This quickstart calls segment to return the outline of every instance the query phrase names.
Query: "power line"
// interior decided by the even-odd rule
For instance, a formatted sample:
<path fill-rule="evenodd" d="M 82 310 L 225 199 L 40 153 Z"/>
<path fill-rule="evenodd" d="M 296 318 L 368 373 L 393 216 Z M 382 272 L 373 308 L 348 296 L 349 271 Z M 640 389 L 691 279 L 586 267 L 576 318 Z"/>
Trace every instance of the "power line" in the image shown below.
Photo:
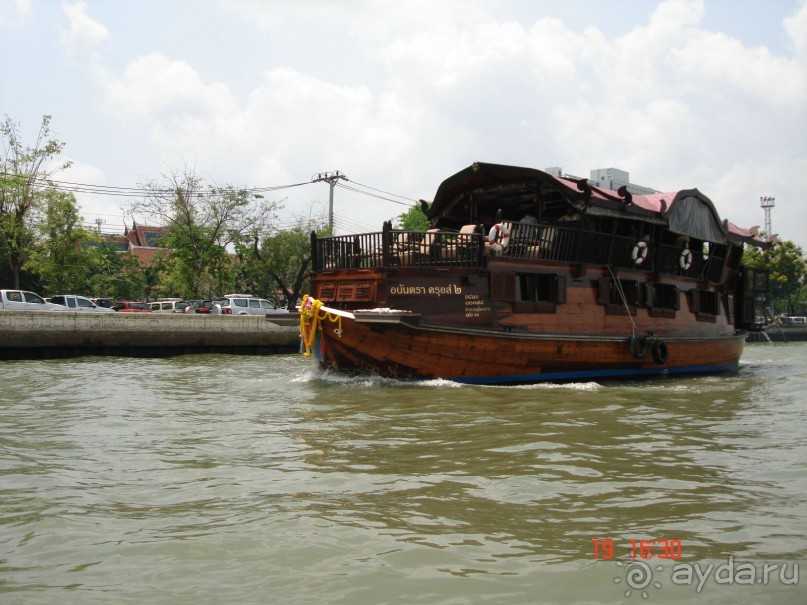
<path fill-rule="evenodd" d="M 365 191 L 352 187 L 340 183 L 336 185 L 341 188 L 372 197 L 393 203 L 400 205 L 407 206 L 411 206 L 411 204 L 392 199 Z M 409 199 L 402 196 L 397 196 L 405 199 Z M 412 200 L 413 202 L 416 200 Z"/>
<path fill-rule="evenodd" d="M 40 178 L 36 178 L 32 181 L 42 186 L 46 186 L 61 191 L 117 197 L 132 197 L 154 195 L 174 195 L 178 188 L 163 188 L 123 187 L 107 185 L 98 185 Z M 233 189 L 237 192 L 244 192 L 248 194 L 257 194 L 270 192 L 312 184 L 308 181 L 283 185 Z M 195 192 L 198 196 L 215 196 L 221 193 L 221 189 L 212 188 Z"/>
<path fill-rule="evenodd" d="M 255 195 L 289 189 L 324 181 L 328 182 L 331 187 L 331 200 L 335 186 L 357 193 L 399 205 L 409 207 L 418 200 L 353 181 L 348 185 L 341 181 L 350 181 L 345 175 L 338 171 L 315 174 L 310 181 L 274 186 L 265 186 L 235 189 L 235 191 Z M 109 185 L 101 185 L 49 179 L 37 177 L 32 181 L 43 187 L 50 187 L 59 191 L 110 197 L 143 197 L 157 195 L 175 195 L 177 188 L 161 188 L 151 189 L 143 187 L 125 187 Z M 340 217 L 337 222 L 342 226 L 359 231 L 363 230 L 370 231 L 365 225 Z M 195 192 L 199 197 L 218 196 L 223 190 L 214 188 Z M 120 215 L 91 213 L 83 213 L 92 216 L 120 219 Z M 329 205 L 329 222 L 332 232 L 334 223 L 332 206 Z M 297 221 L 289 220 L 286 225 L 297 226 Z M 117 225 L 117 222 L 112 222 L 105 230 Z M 96 220 L 96 230 L 100 230 L 100 226 Z M 24 177 L 27 175 L 16 175 Z"/>
<path fill-rule="evenodd" d="M 355 181 L 350 182 L 356 185 L 382 193 L 386 195 L 390 195 L 396 197 L 407 200 L 416 203 L 419 201 L 411 198 L 382 190 L 366 185 L 364 185 Z"/>

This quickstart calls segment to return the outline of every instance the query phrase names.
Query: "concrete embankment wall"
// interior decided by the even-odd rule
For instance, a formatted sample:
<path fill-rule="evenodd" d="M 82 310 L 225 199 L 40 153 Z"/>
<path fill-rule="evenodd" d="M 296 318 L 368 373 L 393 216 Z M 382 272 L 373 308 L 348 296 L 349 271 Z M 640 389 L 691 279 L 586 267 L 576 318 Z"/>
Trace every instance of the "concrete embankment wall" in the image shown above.
<path fill-rule="evenodd" d="M 261 316 L 236 316 L 192 314 L 122 313 L 34 312 L 0 310 L 0 358 L 9 359 L 23 358 L 66 357 L 80 355 L 164 356 L 191 353 L 226 353 L 263 354 L 297 352 L 299 346 L 299 327 L 297 314 L 289 314 L 289 318 L 269 318 Z"/>

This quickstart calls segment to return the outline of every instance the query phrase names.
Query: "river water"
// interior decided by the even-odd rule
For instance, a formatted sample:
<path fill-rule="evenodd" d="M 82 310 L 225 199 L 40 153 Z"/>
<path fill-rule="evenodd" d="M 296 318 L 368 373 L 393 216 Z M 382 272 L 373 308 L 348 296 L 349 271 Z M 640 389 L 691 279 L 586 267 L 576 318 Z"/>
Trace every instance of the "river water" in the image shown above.
<path fill-rule="evenodd" d="M 716 377 L 668 378 L 644 382 L 498 387 L 460 386 L 446 382 L 404 383 L 381 379 L 352 379 L 321 373 L 301 356 L 190 356 L 154 360 L 115 358 L 3 362 L 0 406 L 0 603 L 299 604 L 626 603 L 804 603 L 807 591 L 807 527 L 807 342 L 783 345 L 748 345 L 738 373 Z"/>

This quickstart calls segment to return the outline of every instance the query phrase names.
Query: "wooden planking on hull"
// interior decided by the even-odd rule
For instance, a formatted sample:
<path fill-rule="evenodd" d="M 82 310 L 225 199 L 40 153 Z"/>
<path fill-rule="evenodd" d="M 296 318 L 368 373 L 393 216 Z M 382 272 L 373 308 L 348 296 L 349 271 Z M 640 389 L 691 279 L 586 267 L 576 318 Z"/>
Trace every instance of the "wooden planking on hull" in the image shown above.
<path fill-rule="evenodd" d="M 546 380 L 562 380 L 564 373 L 575 379 L 585 376 L 598 377 L 733 370 L 737 368 L 745 336 L 741 333 L 728 338 L 665 339 L 667 359 L 659 363 L 648 349 L 641 359 L 631 355 L 627 338 L 536 336 L 527 339 L 505 333 L 484 333 L 480 331 L 449 331 L 431 327 L 369 326 L 348 320 L 338 337 L 330 326 L 323 325 L 324 362 L 343 371 L 374 372 L 381 375 L 405 378 L 442 378 L 466 381 L 503 382 Z"/>

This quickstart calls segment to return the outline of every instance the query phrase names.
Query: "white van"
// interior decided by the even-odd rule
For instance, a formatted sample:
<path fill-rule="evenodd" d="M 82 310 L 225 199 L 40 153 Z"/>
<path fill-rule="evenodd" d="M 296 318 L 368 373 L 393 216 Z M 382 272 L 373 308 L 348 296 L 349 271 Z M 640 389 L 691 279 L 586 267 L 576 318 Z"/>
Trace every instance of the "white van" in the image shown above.
<path fill-rule="evenodd" d="M 165 313 L 183 313 L 190 303 L 187 301 L 179 299 L 159 299 L 159 300 L 149 303 L 149 307 L 152 312 Z"/>

